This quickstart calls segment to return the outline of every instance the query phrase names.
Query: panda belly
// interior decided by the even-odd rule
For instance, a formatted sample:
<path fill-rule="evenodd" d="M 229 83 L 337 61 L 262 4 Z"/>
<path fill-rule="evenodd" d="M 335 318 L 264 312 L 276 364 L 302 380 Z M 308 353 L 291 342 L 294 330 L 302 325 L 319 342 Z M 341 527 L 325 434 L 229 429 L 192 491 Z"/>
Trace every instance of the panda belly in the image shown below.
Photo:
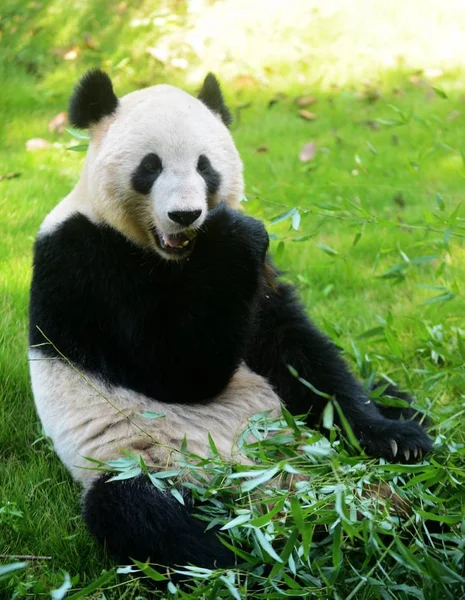
<path fill-rule="evenodd" d="M 30 349 L 30 371 L 36 405 L 45 433 L 52 439 L 56 452 L 75 480 L 87 487 L 101 474 L 88 468 L 92 466 L 87 457 L 105 462 L 120 457 L 125 449 L 143 457 L 149 468 L 162 469 L 175 465 L 179 458 L 182 444 L 186 439 L 188 452 L 207 457 L 210 451 L 209 434 L 211 435 L 221 456 L 227 460 L 247 462 L 236 446 L 238 437 L 245 427 L 249 418 L 257 412 L 268 411 L 273 415 L 279 414 L 280 401 L 268 382 L 244 365 L 240 366 L 223 392 L 209 403 L 195 404 L 166 404 L 122 387 L 108 386 L 96 377 L 82 372 L 63 360 L 51 360 L 38 349 Z M 141 414 L 145 411 L 165 415 L 155 419 L 144 418 Z"/>

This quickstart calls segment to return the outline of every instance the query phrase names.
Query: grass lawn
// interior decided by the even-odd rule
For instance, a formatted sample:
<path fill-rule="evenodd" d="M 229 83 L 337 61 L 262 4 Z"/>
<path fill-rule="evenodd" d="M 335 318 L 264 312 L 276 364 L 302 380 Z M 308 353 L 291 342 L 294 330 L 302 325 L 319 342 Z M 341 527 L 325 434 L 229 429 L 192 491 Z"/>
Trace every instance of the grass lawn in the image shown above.
<path fill-rule="evenodd" d="M 333 0 L 325 2 L 168 2 L 102 3 L 80 0 L 71 12 L 64 1 L 33 2 L 5 0 L 0 9 L 0 150 L 0 598 L 35 598 L 56 598 L 149 598 L 142 581 L 115 572 L 114 563 L 97 549 L 81 521 L 79 491 L 41 433 L 30 389 L 27 360 L 27 311 L 33 239 L 44 216 L 76 183 L 84 154 L 66 149 L 78 142 L 66 133 L 49 132 L 48 123 L 65 108 L 74 81 L 87 67 L 99 65 L 110 71 L 119 95 L 142 86 L 168 81 L 194 92 L 208 68 L 218 71 L 235 116 L 233 133 L 245 164 L 247 199 L 244 210 L 266 221 L 276 262 L 297 286 L 314 320 L 338 343 L 361 379 L 383 378 L 411 391 L 430 419 L 435 452 L 416 466 L 383 465 L 335 442 L 334 451 L 311 432 L 294 423 L 295 437 L 279 427 L 269 442 L 263 440 L 247 449 L 262 464 L 245 486 L 232 488 L 226 484 L 232 468 L 215 458 L 204 464 L 213 481 L 198 486 L 197 495 L 209 499 L 211 512 L 228 528 L 243 549 L 241 559 L 248 567 L 226 573 L 197 573 L 189 590 L 161 584 L 160 598 L 262 598 L 303 597 L 349 599 L 465 599 L 465 317 L 465 254 L 464 163 L 465 98 L 463 66 L 465 11 L 459 1 L 370 2 Z M 361 490 L 384 481 L 404 499 L 409 510 L 399 518 Z M 310 474 L 296 492 L 268 488 L 276 466 Z M 26 142 L 34 137 L 47 140 L 50 147 L 26 152 Z M 307 162 L 298 158 L 307 143 Z M 23 561 L 21 554 L 44 558 Z M 18 570 L 7 572 L 9 563 L 17 563 Z"/>

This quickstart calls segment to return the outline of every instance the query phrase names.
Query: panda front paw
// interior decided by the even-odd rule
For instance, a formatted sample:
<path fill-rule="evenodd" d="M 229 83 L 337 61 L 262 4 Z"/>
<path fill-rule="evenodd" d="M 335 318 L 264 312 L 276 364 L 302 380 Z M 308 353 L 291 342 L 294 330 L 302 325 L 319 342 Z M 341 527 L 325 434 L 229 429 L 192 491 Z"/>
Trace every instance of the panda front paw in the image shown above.
<path fill-rule="evenodd" d="M 247 236 L 249 244 L 252 246 L 252 249 L 260 258 L 263 262 L 269 247 L 269 237 L 263 222 L 257 219 L 237 213 L 242 220 L 240 227 L 241 226 L 245 236 Z"/>
<path fill-rule="evenodd" d="M 379 425 L 371 425 L 368 429 L 364 430 L 360 438 L 361 445 L 370 456 L 381 457 L 391 462 L 410 463 L 422 460 L 423 456 L 432 450 L 432 442 L 427 433 L 419 423 L 414 421 L 392 421 L 387 419 Z"/>
<path fill-rule="evenodd" d="M 260 220 L 247 216 L 240 212 L 232 209 L 223 203 L 210 211 L 206 220 L 204 230 L 205 237 L 212 241 L 216 242 L 220 241 L 224 244 L 245 247 L 253 255 L 257 257 L 263 262 L 269 246 L 269 238 L 264 225 Z"/>

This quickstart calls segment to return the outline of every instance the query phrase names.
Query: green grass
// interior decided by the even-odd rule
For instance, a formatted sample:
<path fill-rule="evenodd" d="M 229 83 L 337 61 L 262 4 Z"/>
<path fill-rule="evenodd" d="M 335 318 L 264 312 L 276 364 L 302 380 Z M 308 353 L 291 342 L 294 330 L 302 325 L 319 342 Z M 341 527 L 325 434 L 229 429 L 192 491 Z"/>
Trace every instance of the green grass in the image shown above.
<path fill-rule="evenodd" d="M 231 486 L 233 469 L 214 458 L 203 467 L 213 480 L 199 483 L 196 495 L 208 498 L 214 489 L 225 503 L 205 509 L 225 523 L 242 514 L 242 523 L 230 530 L 244 550 L 248 574 L 230 574 L 227 583 L 217 572 L 195 580 L 191 592 L 177 591 L 179 598 L 279 597 L 283 594 L 321 598 L 452 598 L 465 598 L 464 562 L 465 408 L 465 323 L 464 319 L 465 235 L 463 140 L 465 116 L 461 86 L 464 74 L 459 61 L 446 55 L 448 41 L 453 41 L 459 54 L 464 13 L 457 1 L 442 2 L 354 3 L 351 11 L 335 0 L 323 3 L 273 3 L 264 13 L 261 1 L 240 12 L 243 2 L 217 2 L 200 9 L 179 2 L 137 3 L 119 12 L 112 3 L 79 2 L 71 13 L 65 1 L 5 3 L 1 7 L 1 175 L 16 173 L 18 177 L 0 180 L 0 551 L 2 564 L 16 562 L 15 555 L 46 556 L 0 579 L 1 598 L 47 598 L 69 572 L 75 593 L 114 567 L 87 535 L 79 513 L 79 491 L 42 435 L 34 409 L 27 371 L 27 304 L 33 238 L 44 216 L 76 183 L 83 154 L 66 151 L 73 138 L 49 133 L 47 123 L 65 107 L 74 80 L 89 66 L 102 65 L 110 72 L 120 93 L 166 80 L 194 91 L 206 70 L 214 67 L 225 80 L 226 95 L 237 116 L 232 130 L 244 161 L 247 186 L 245 210 L 267 221 L 276 261 L 298 288 L 314 320 L 343 348 L 355 371 L 366 381 L 375 373 L 413 391 L 417 404 L 431 416 L 435 452 L 418 467 L 388 467 L 358 456 L 347 447 L 315 454 L 318 438 L 297 424 L 299 436 L 264 440 L 246 450 L 258 459 L 265 480 L 287 464 L 310 474 L 310 485 L 295 492 Z M 386 480 L 411 506 L 411 518 L 398 524 L 383 507 L 356 494 L 362 485 Z M 103 584 L 106 598 L 148 598 L 140 581 L 121 576 Z M 315 95 L 316 121 L 306 121 L 297 116 L 296 96 Z M 46 138 L 55 146 L 36 152 L 25 152 L 25 142 L 32 137 Z M 314 159 L 304 165 L 297 157 L 302 146 L 312 140 L 319 148 Z M 446 531 L 428 535 L 424 523 L 434 517 Z M 160 63 L 146 50 L 163 47 L 167 57 Z M 273 585 L 264 579 L 263 563 L 273 567 Z M 185 72 L 170 61 L 184 57 L 190 64 Z M 299 435 L 306 437 L 307 452 L 300 449 Z M 277 504 L 281 511 L 258 520 Z M 75 50 L 75 60 L 63 60 L 63 54 Z M 276 218 L 294 208 L 294 213 L 281 220 Z M 382 66 L 386 51 L 393 60 Z M 95 49 L 83 40 L 89 33 Z M 89 598 L 103 598 L 99 589 Z"/>

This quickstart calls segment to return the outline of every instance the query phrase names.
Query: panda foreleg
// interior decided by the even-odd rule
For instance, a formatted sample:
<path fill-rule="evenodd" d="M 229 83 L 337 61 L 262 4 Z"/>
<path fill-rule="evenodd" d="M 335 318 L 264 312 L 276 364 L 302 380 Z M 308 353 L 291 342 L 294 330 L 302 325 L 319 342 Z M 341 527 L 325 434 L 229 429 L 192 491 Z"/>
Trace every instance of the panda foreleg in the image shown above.
<path fill-rule="evenodd" d="M 308 422 L 311 427 L 317 425 L 328 400 L 328 395 L 336 399 L 359 441 L 368 454 L 390 460 L 408 461 L 413 460 L 432 449 L 432 443 L 422 427 L 417 421 L 402 421 L 386 418 L 368 396 L 362 386 L 353 375 L 334 344 L 311 323 L 291 286 L 276 281 L 264 291 L 257 316 L 256 328 L 249 345 L 247 355 L 247 363 L 256 372 L 268 378 L 283 402 L 293 414 L 308 414 Z M 300 377 L 325 396 L 320 395 L 301 382 Z M 297 371 L 299 379 L 292 374 L 289 366 Z"/>
<path fill-rule="evenodd" d="M 194 564 L 199 567 L 210 568 L 230 567 L 234 565 L 234 554 L 223 545 L 213 530 L 205 531 L 205 524 L 190 514 L 192 503 L 190 498 L 185 491 L 181 489 L 184 505 L 179 502 L 172 494 L 158 490 L 144 474 L 124 481 L 107 481 L 112 474 L 106 474 L 93 482 L 84 495 L 83 506 L 83 515 L 89 529 L 100 544 L 104 545 L 109 553 L 125 564 L 134 559 L 144 562 L 148 559 L 152 563 L 160 565 L 179 566 Z"/>

